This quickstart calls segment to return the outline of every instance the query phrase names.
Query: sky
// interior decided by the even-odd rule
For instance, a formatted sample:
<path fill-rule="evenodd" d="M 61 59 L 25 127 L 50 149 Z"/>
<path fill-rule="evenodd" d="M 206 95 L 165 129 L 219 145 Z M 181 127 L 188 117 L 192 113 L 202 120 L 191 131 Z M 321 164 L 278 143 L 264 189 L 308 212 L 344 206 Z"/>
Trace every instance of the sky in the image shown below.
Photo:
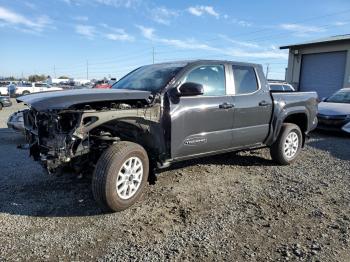
<path fill-rule="evenodd" d="M 183 0 L 173 1 L 143 0 L 0 0 L 0 76 L 26 77 L 32 74 L 42 74 L 58 77 L 63 75 L 76 78 L 93 78 L 114 77 L 119 78 L 133 69 L 146 64 L 170 61 L 193 59 L 219 59 L 259 63 L 269 68 L 269 78 L 284 79 L 288 56 L 288 50 L 279 50 L 280 46 L 331 36 L 350 33 L 350 0 L 306 0 L 236 1 L 209 1 Z"/>

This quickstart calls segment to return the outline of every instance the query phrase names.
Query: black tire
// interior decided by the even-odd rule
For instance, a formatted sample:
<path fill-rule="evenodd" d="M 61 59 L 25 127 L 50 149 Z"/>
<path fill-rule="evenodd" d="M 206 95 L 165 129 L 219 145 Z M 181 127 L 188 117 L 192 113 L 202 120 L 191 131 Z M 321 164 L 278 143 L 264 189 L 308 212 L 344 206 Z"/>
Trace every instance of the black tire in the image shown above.
<path fill-rule="evenodd" d="M 3 106 L 1 102 L 0 104 L 0 110 L 4 109 L 3 108 Z"/>
<path fill-rule="evenodd" d="M 270 154 L 272 158 L 272 160 L 282 165 L 288 165 L 294 162 L 300 152 L 303 140 L 303 138 L 302 133 L 300 129 L 297 125 L 289 123 L 284 123 L 280 131 L 278 138 L 270 148 Z M 298 145 L 296 151 L 293 155 L 289 157 L 286 155 L 284 147 L 287 142 L 287 136 L 292 133 L 292 132 L 296 134 L 298 138 Z"/>
<path fill-rule="evenodd" d="M 149 161 L 147 153 L 143 147 L 135 143 L 122 141 L 110 146 L 101 156 L 98 161 L 93 174 L 92 185 L 92 189 L 95 200 L 100 204 L 102 208 L 108 211 L 115 212 L 124 210 L 133 205 L 140 197 L 146 183 L 147 183 L 149 172 Z M 143 169 L 141 183 L 129 199 L 123 199 L 117 191 L 117 180 L 124 164 L 132 157 L 135 157 L 141 160 Z M 133 181 L 128 183 L 134 183 L 134 179 Z"/>
<path fill-rule="evenodd" d="M 28 91 L 24 91 L 23 90 L 22 95 L 27 95 L 31 93 Z"/>

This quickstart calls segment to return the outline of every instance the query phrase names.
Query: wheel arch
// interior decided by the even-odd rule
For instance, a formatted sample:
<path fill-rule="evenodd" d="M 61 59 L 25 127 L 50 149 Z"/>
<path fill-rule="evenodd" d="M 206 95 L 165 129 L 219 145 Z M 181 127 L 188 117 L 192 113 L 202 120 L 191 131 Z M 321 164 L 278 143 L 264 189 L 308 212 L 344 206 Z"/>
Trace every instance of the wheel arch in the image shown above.
<path fill-rule="evenodd" d="M 159 123 L 147 120 L 142 118 L 136 117 L 129 117 L 125 118 L 115 119 L 114 120 L 102 123 L 87 131 L 91 134 L 98 131 L 102 130 L 110 132 L 113 136 L 118 138 L 122 141 L 126 141 L 133 142 L 140 145 L 145 148 L 146 151 L 150 157 L 150 159 L 158 161 L 161 154 L 165 152 L 165 148 L 164 135 L 161 130 L 162 130 Z"/>
<path fill-rule="evenodd" d="M 267 144 L 268 145 L 272 145 L 276 140 L 281 130 L 283 124 L 285 123 L 289 123 L 297 125 L 301 130 L 302 132 L 303 138 L 302 145 L 303 147 L 305 143 L 305 139 L 308 128 L 309 122 L 309 114 L 305 107 L 294 107 L 292 108 L 286 109 L 282 111 L 281 112 L 278 117 L 276 117 L 272 124 L 274 127 L 272 135 L 272 137 Z"/>

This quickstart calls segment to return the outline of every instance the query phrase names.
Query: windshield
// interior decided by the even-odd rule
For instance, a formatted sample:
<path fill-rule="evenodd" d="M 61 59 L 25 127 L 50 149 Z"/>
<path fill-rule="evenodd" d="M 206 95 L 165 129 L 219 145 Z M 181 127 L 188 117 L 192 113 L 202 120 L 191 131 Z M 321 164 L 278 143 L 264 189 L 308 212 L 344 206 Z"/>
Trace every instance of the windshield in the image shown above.
<path fill-rule="evenodd" d="M 159 91 L 166 86 L 169 82 L 186 64 L 184 63 L 171 63 L 167 64 L 159 64 L 144 66 L 137 69 L 128 74 L 121 79 L 112 86 L 113 89 L 126 89 L 148 91 L 154 93 Z"/>
<path fill-rule="evenodd" d="M 327 100 L 326 98 L 326 102 L 339 103 L 350 103 L 350 90 L 341 90 L 330 96 Z"/>

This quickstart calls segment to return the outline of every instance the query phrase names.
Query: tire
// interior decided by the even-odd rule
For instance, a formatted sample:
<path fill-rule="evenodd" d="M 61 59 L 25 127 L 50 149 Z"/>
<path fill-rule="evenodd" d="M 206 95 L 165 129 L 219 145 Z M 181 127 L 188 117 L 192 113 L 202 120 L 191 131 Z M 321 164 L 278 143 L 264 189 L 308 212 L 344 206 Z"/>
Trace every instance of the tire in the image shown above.
<path fill-rule="evenodd" d="M 143 147 L 135 143 L 122 141 L 110 146 L 101 156 L 98 161 L 93 174 L 92 183 L 92 189 L 95 200 L 100 204 L 102 208 L 108 211 L 115 212 L 121 211 L 126 209 L 133 205 L 140 197 L 146 183 L 147 183 L 149 172 L 149 161 L 147 153 Z M 125 167 L 128 163 L 132 168 L 133 162 L 135 167 L 138 163 L 143 166 L 134 168 L 136 172 L 132 172 L 133 168 L 129 169 L 130 173 L 128 171 Z M 143 173 L 140 179 L 139 173 Z M 139 179 L 139 183 L 137 183 L 137 176 Z M 129 198 L 127 195 L 129 192 Z"/>
<path fill-rule="evenodd" d="M 301 150 L 302 142 L 303 137 L 300 129 L 297 125 L 289 123 L 285 123 L 282 127 L 278 137 L 274 144 L 270 148 L 270 153 L 272 160 L 282 165 L 288 165 L 294 162 Z M 295 141 L 297 141 L 297 146 L 295 142 Z M 287 147 L 289 148 L 284 148 Z"/>
<path fill-rule="evenodd" d="M 4 109 L 3 108 L 3 106 L 1 102 L 0 104 L 0 110 Z"/>
<path fill-rule="evenodd" d="M 24 91 L 23 90 L 22 95 L 27 95 L 31 93 L 28 91 Z"/>

